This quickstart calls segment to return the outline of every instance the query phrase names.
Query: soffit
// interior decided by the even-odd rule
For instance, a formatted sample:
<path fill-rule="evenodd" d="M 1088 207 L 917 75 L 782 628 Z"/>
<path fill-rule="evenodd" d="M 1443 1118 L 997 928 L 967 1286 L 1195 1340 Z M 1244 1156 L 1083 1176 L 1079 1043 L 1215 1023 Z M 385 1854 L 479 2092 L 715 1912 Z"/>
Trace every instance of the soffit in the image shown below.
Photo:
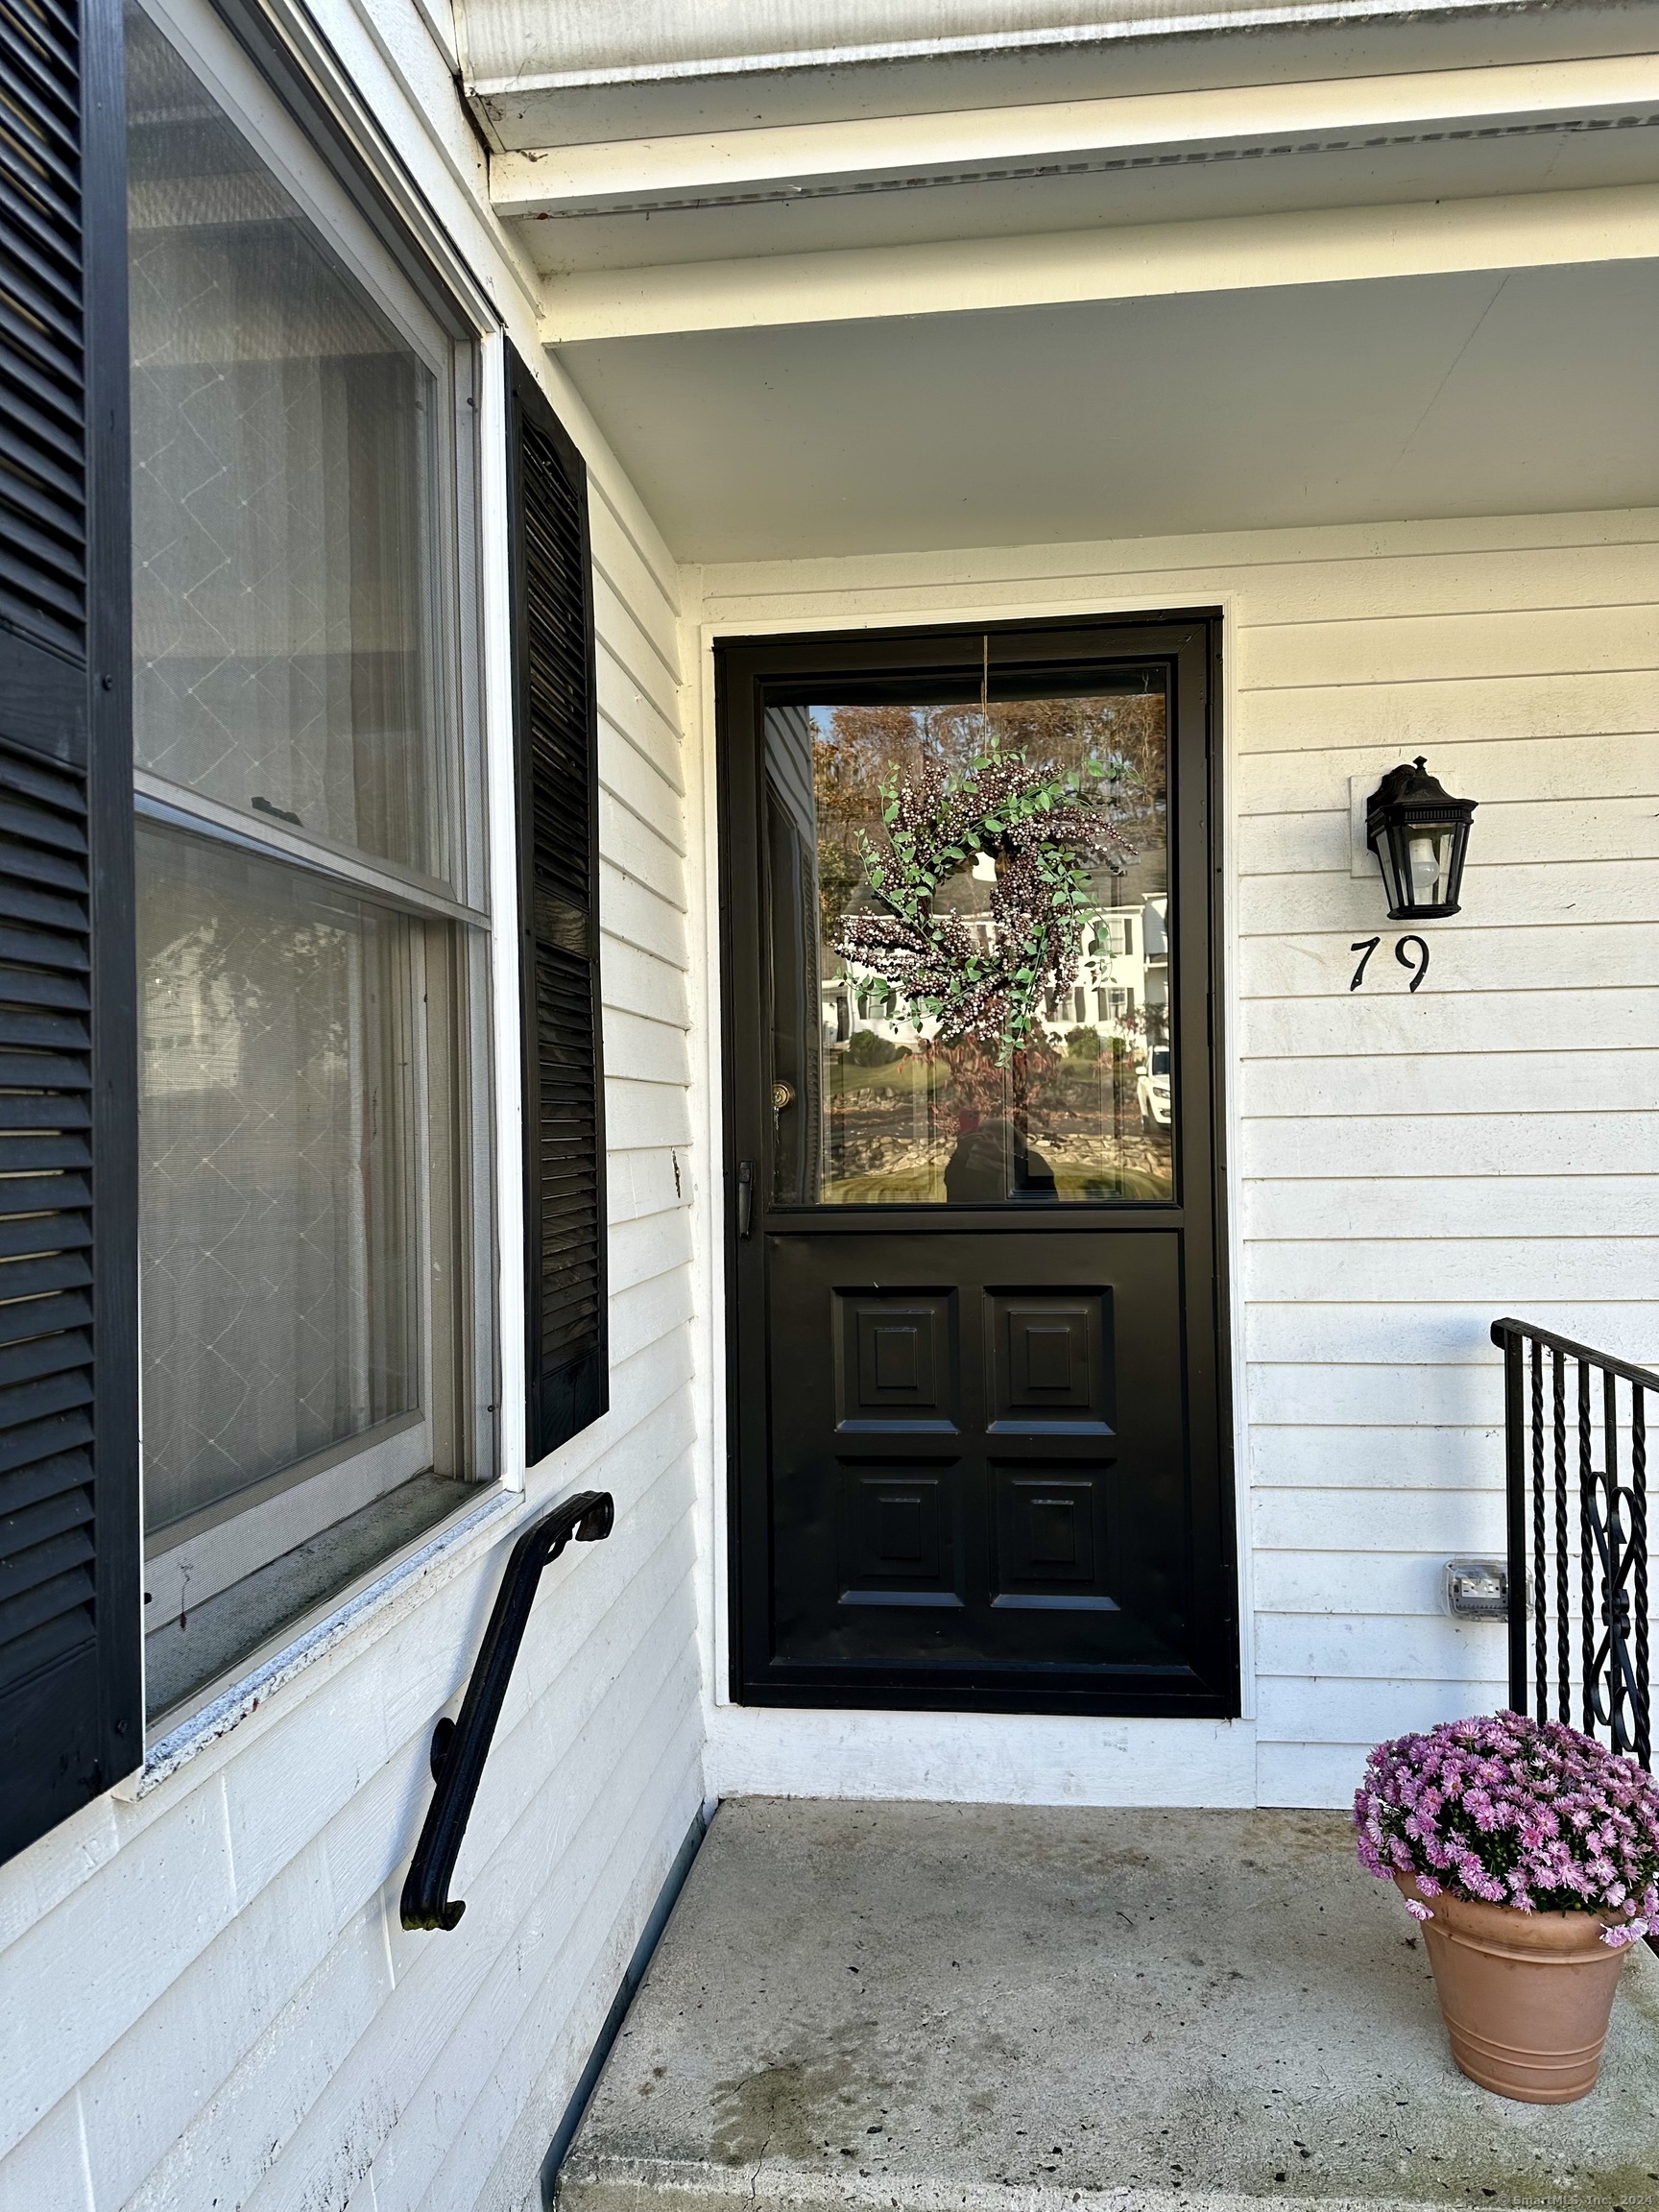
<path fill-rule="evenodd" d="M 1631 262 L 1081 303 L 1070 306 L 651 336 L 561 347 L 558 353 L 679 558 L 709 562 L 1070 541 L 1195 532 L 1659 504 L 1659 421 L 1651 403 L 1651 363 L 1659 354 L 1659 262 Z"/>
<path fill-rule="evenodd" d="M 649 326 L 651 274 L 708 264 L 776 279 L 766 262 L 794 256 L 809 289 L 809 256 L 951 241 L 995 240 L 1305 209 L 1381 206 L 1659 181 L 1659 0 L 1602 7 L 1576 0 L 1569 7 L 1241 33 L 1227 36 L 1151 37 L 1070 51 L 1066 81 L 1009 75 L 1010 60 L 935 62 L 927 108 L 907 107 L 919 86 L 898 64 L 744 80 L 748 121 L 720 123 L 660 109 L 652 133 L 593 138 L 593 113 L 487 101 L 498 145 L 490 164 L 492 199 L 548 284 L 549 332 L 594 335 L 591 320 L 560 323 L 559 279 L 628 271 L 629 325 Z M 809 79 L 821 95 L 830 79 L 859 87 L 859 102 L 841 114 L 802 115 L 798 88 Z M 1025 70 L 1053 63 L 1047 52 L 1024 57 Z M 526 137 L 556 126 L 560 136 L 531 144 Z"/>
<path fill-rule="evenodd" d="M 517 50 L 522 93 L 482 101 L 498 142 L 492 191 L 543 276 L 543 329 L 681 558 L 723 561 L 1659 502 L 1659 445 L 1647 369 L 1659 340 L 1659 3 L 1415 12 L 1408 20 L 1286 8 L 1286 22 L 1193 36 L 1169 10 L 1125 6 L 1110 26 L 997 0 L 994 20 L 1056 36 L 1011 51 L 760 70 L 750 65 L 789 12 L 712 5 L 666 60 L 664 21 L 633 8 L 553 11 L 539 0 Z M 569 38 L 606 23 L 643 60 L 579 82 Z M 743 66 L 723 73 L 703 63 L 740 22 L 754 33 Z M 980 19 L 973 3 L 939 14 L 959 32 Z"/>

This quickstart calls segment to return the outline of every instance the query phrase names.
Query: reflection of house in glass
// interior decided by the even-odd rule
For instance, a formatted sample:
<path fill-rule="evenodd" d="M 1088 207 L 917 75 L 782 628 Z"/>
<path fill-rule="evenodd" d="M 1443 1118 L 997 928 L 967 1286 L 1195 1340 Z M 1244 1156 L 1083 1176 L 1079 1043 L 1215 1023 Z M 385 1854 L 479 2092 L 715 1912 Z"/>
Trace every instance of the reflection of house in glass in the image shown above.
<path fill-rule="evenodd" d="M 1159 890 L 1134 903 L 1111 906 L 1092 920 L 1082 933 L 1073 978 L 1066 987 L 1047 991 L 1040 1022 L 1050 1043 L 1058 1046 L 1078 1029 L 1094 1030 L 1107 1048 L 1115 1038 L 1137 1054 L 1167 1040 L 1169 991 L 1166 892 Z M 916 1020 L 887 996 L 878 976 L 825 948 L 821 980 L 823 1034 L 826 1046 L 845 1045 L 861 1029 L 905 1047 L 916 1047 L 936 1032 L 937 1022 Z M 987 913 L 970 923 L 985 950 L 995 944 L 997 922 Z"/>
<path fill-rule="evenodd" d="M 177 937 L 146 967 L 141 979 L 146 1090 L 151 1094 L 214 1091 L 238 1092 L 243 1080 L 243 1031 L 229 988 L 223 975 L 214 974 L 213 926 Z"/>

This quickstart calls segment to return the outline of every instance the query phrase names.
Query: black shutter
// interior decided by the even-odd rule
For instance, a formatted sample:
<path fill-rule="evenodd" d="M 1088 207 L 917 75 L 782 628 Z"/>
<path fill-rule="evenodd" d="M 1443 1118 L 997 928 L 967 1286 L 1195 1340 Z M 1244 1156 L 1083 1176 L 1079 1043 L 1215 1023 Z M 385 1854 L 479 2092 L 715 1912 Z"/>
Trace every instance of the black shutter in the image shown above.
<path fill-rule="evenodd" d="M 608 1407 L 604 1140 L 598 926 L 596 722 L 591 578 L 586 467 L 522 363 L 514 358 L 510 375 L 510 431 L 517 717 L 520 929 L 523 998 L 529 1338 L 527 1450 L 532 1464 L 598 1417 Z"/>
<path fill-rule="evenodd" d="M 135 1120 L 129 629 L 125 161 L 120 0 L 0 0 L 0 1859 L 16 1852 L 140 1762 L 143 1747 L 136 1396 Z"/>

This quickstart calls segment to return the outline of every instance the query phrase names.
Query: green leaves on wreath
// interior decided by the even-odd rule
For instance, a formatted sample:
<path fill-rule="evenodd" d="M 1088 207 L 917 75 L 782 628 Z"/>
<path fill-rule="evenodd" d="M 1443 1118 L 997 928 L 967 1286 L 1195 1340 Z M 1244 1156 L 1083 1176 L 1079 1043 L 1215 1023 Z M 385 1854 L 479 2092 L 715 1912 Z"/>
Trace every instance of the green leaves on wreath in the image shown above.
<path fill-rule="evenodd" d="M 1005 754 L 994 738 L 961 774 L 947 774 L 931 760 L 909 781 L 890 768 L 880 782 L 886 856 L 860 831 L 857 848 L 874 904 L 844 917 L 836 947 L 843 956 L 883 979 L 885 999 L 939 1025 L 946 1045 L 974 1037 L 994 1045 L 1002 1065 L 1034 1029 L 1042 988 L 1067 989 L 1076 973 L 1081 922 L 1094 903 L 1089 868 L 1103 865 L 1120 872 L 1134 853 L 1109 812 L 1120 801 L 1121 762 L 1089 761 L 1086 774 L 1035 770 L 1022 754 Z M 988 951 L 959 916 L 936 914 L 931 902 L 940 883 L 979 852 L 992 854 L 997 868 L 990 907 L 995 940 Z"/>

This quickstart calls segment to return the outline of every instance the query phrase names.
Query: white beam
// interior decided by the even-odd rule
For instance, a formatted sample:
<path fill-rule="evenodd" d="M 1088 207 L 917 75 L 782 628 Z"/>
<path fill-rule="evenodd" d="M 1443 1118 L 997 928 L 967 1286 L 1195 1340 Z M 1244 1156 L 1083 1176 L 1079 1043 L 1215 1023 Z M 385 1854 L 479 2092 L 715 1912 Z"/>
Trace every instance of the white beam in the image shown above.
<path fill-rule="evenodd" d="M 1348 132 L 1371 134 L 1564 115 L 1650 109 L 1659 103 L 1659 54 L 1101 98 L 932 114 L 908 114 L 547 148 L 493 156 L 490 171 L 492 201 L 503 217 L 559 213 L 662 198 L 743 193 L 878 176 L 924 176 L 1137 151 Z"/>
<path fill-rule="evenodd" d="M 1382 206 L 1334 209 L 577 274 L 546 280 L 541 337 L 547 346 L 637 336 L 1006 309 L 1093 301 L 1210 293 L 1539 266 L 1659 259 L 1659 184 Z"/>

